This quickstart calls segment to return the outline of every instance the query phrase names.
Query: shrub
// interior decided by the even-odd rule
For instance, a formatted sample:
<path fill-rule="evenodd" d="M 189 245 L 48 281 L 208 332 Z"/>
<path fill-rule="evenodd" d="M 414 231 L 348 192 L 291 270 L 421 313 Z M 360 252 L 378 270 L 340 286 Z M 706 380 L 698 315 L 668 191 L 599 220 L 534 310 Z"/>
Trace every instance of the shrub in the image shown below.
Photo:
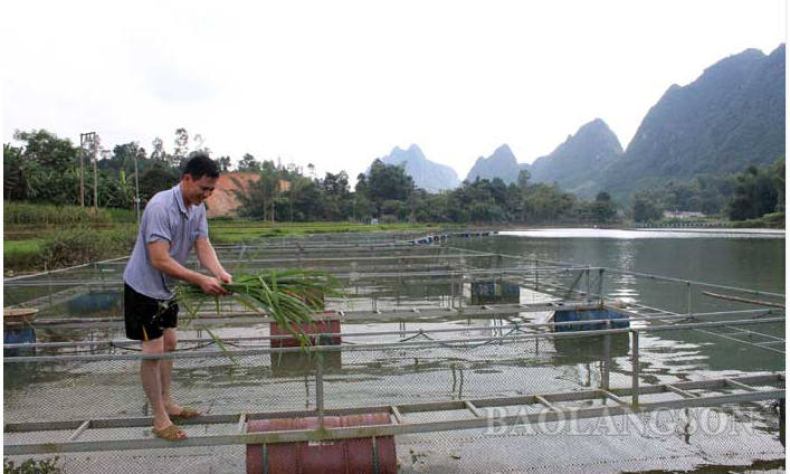
<path fill-rule="evenodd" d="M 111 231 L 97 232 L 93 229 L 82 227 L 57 232 L 44 244 L 44 254 L 48 268 L 53 268 L 77 265 L 96 261 L 129 253 L 134 245 L 136 235 L 132 227 L 116 229 Z"/>
<path fill-rule="evenodd" d="M 106 209 L 99 209 L 97 214 L 91 207 L 44 205 L 4 201 L 4 226 L 23 225 L 54 226 L 71 225 L 109 225 L 112 221 L 111 216 Z"/>
<path fill-rule="evenodd" d="M 4 474 L 59 474 L 63 472 L 61 468 L 57 466 L 58 459 L 60 458 L 56 457 L 55 458 L 42 460 L 28 459 L 23 462 L 20 466 L 16 466 L 14 462 L 4 457 Z"/>

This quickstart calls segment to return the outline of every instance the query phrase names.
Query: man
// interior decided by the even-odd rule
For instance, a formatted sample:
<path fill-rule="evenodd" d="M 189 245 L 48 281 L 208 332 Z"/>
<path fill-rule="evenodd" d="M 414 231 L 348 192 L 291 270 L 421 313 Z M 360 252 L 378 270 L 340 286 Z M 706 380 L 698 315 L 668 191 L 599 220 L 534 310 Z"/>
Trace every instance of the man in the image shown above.
<path fill-rule="evenodd" d="M 176 279 L 199 285 L 208 295 L 222 295 L 227 293 L 221 283 L 231 283 L 232 278 L 219 262 L 215 251 L 208 239 L 208 229 L 204 202 L 213 192 L 219 173 L 216 163 L 204 154 L 197 154 L 187 162 L 180 183 L 168 190 L 157 193 L 149 202 L 144 211 L 136 244 L 124 272 L 125 331 L 128 338 L 141 341 L 143 355 L 159 354 L 175 351 L 177 343 L 176 333 L 178 306 L 174 300 Z M 142 385 L 153 412 L 153 431 L 156 436 L 169 440 L 186 439 L 186 433 L 173 424 L 172 419 L 201 416 L 196 409 L 180 406 L 172 400 L 170 391 L 171 383 L 172 359 L 143 359 L 141 370 Z M 199 261 L 213 276 L 209 276 L 187 269 L 184 265 L 193 246 Z"/>

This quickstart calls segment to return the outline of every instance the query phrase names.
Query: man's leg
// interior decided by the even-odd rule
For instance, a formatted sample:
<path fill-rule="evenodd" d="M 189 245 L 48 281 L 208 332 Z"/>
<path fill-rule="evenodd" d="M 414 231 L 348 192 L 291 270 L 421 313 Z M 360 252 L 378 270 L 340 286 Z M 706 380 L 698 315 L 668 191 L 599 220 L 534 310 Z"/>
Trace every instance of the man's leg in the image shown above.
<path fill-rule="evenodd" d="M 169 414 L 174 415 L 179 414 L 182 408 L 172 402 L 171 393 L 172 369 L 173 363 L 172 359 L 163 359 L 160 364 L 161 386 L 161 395 L 164 407 Z M 175 328 L 165 328 L 163 338 L 163 348 L 165 352 L 171 352 L 175 351 L 177 344 L 177 334 Z"/>
<path fill-rule="evenodd" d="M 172 424 L 163 402 L 162 394 L 161 375 L 161 369 L 163 360 L 157 359 L 143 359 L 141 366 L 141 375 L 143 387 L 152 409 L 154 419 L 153 423 L 154 429 L 160 430 Z M 162 337 L 153 340 L 147 341 L 142 341 L 142 354 L 162 354 L 164 349 Z"/>

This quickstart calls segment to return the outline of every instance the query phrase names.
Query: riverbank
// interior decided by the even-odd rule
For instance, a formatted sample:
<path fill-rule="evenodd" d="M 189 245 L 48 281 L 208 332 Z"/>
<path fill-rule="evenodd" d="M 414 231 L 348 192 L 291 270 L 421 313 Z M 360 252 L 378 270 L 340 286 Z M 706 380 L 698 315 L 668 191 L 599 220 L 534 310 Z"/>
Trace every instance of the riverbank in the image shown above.
<path fill-rule="evenodd" d="M 4 273 L 6 277 L 39 272 L 127 255 L 131 252 L 137 235 L 138 227 L 133 221 L 123 220 L 114 223 L 105 221 L 32 225 L 4 225 Z M 216 245 L 234 245 L 254 242 L 264 238 L 344 233 L 385 232 L 401 233 L 410 232 L 431 234 L 448 227 L 435 224 L 412 224 L 404 223 L 373 225 L 350 222 L 303 223 L 265 223 L 260 221 L 213 219 L 209 221 L 210 239 Z"/>
<path fill-rule="evenodd" d="M 77 206 L 55 206 L 4 202 L 4 276 L 11 276 L 32 272 L 38 272 L 126 255 L 130 253 L 137 234 L 137 216 L 132 210 L 81 208 Z M 629 230 L 657 230 L 728 232 L 759 232 L 768 229 L 780 229 L 773 232 L 784 232 L 784 213 L 774 213 L 761 219 L 736 223 L 714 219 L 700 221 L 664 220 L 649 226 L 616 224 L 602 225 L 566 222 L 546 226 L 538 225 L 415 223 L 372 224 L 357 222 L 340 222 L 276 223 L 236 219 L 219 218 L 210 220 L 210 239 L 216 245 L 232 245 L 248 243 L 264 238 L 336 233 L 383 232 L 413 232 L 433 235 L 469 229 L 516 231 L 567 228 Z"/>

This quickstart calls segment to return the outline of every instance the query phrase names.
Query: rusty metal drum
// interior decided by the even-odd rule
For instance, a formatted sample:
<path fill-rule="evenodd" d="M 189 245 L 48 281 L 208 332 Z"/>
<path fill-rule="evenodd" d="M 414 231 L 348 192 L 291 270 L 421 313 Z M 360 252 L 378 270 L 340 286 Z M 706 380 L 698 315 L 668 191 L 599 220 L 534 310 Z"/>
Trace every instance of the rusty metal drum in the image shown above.
<path fill-rule="evenodd" d="M 339 345 L 341 342 L 340 330 L 341 332 L 341 323 L 339 319 L 326 319 L 322 320 L 316 320 L 308 324 L 300 324 L 292 323 L 292 329 L 298 331 L 302 331 L 309 336 L 311 345 Z M 300 343 L 285 327 L 281 327 L 279 324 L 272 322 L 270 325 L 270 334 L 273 336 L 289 336 L 285 338 L 271 339 L 270 346 L 273 348 L 286 347 L 299 347 Z M 329 335 L 323 337 L 320 335 Z"/>
<path fill-rule="evenodd" d="M 395 441 L 393 436 L 382 436 L 331 441 L 284 443 L 264 445 L 248 445 L 246 463 L 248 474 L 301 474 L 324 473 L 361 474 L 368 473 L 397 474 L 397 462 Z M 251 420 L 248 424 L 248 432 L 282 431 L 312 429 L 319 429 L 319 419 L 315 417 Z M 390 415 L 386 413 L 375 413 L 341 416 L 325 416 L 324 421 L 325 428 L 381 425 L 390 424 Z"/>

